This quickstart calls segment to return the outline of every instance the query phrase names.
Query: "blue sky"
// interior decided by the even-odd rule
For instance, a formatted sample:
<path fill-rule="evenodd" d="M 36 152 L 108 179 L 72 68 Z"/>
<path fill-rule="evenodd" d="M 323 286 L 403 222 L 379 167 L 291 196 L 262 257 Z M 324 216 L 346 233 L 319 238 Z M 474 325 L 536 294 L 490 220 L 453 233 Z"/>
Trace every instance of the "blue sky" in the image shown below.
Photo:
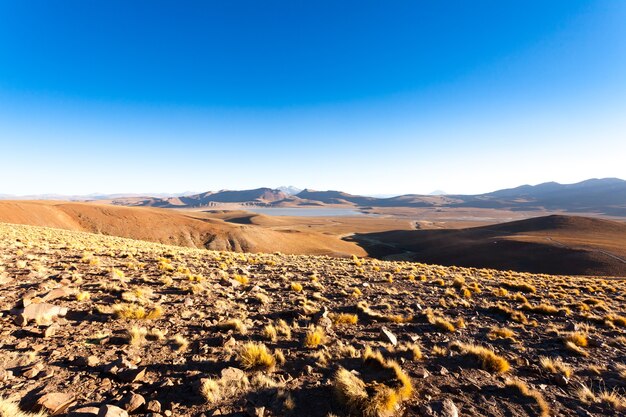
<path fill-rule="evenodd" d="M 313 1 L 199 1 L 195 2 L 131 1 L 1 1 L 0 13 L 0 194 L 199 191 L 285 185 L 371 194 L 426 193 L 438 188 L 457 193 L 473 193 L 544 181 L 574 182 L 593 177 L 626 177 L 626 1 Z"/>

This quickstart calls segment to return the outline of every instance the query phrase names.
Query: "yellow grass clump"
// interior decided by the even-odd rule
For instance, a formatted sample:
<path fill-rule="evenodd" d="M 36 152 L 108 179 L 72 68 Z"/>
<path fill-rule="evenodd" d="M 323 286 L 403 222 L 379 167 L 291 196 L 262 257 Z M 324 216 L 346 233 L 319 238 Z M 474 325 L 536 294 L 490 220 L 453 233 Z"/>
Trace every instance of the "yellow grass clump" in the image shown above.
<path fill-rule="evenodd" d="M 358 316 L 355 314 L 354 314 L 343 313 L 335 315 L 332 319 L 335 325 L 345 325 L 350 324 L 355 325 L 358 321 Z"/>
<path fill-rule="evenodd" d="M 126 332 L 128 333 L 129 344 L 133 346 L 138 346 L 142 344 L 146 341 L 146 337 L 148 333 L 147 329 L 143 327 L 134 326 Z"/>
<path fill-rule="evenodd" d="M 304 346 L 308 348 L 315 348 L 322 344 L 326 342 L 326 335 L 324 331 L 321 327 L 317 326 L 311 326 L 305 335 Z"/>
<path fill-rule="evenodd" d="M 235 331 L 240 334 L 243 335 L 247 334 L 247 328 L 244 324 L 240 319 L 231 319 L 217 325 L 218 329 L 225 330 L 231 330 Z"/>
<path fill-rule="evenodd" d="M 492 373 L 506 373 L 510 368 L 510 364 L 504 357 L 497 355 L 494 351 L 482 346 L 455 341 L 450 344 L 450 347 L 458 349 L 462 354 L 478 362 L 481 368 L 482 369 Z"/>
<path fill-rule="evenodd" d="M 553 374 L 561 374 L 568 378 L 572 376 L 573 372 L 573 368 L 564 362 L 559 358 L 554 359 L 546 357 L 540 357 L 540 363 L 541 367 L 547 371 Z"/>
<path fill-rule="evenodd" d="M 494 340 L 499 338 L 504 339 L 510 339 L 514 340 L 515 332 L 508 328 L 495 326 L 490 329 L 490 331 L 487 335 L 489 339 Z"/>
<path fill-rule="evenodd" d="M 135 319 L 139 320 L 156 319 L 160 318 L 163 314 L 163 309 L 158 305 L 149 310 L 147 310 L 142 306 L 131 304 L 117 304 L 113 306 L 113 312 L 115 317 L 119 319 Z"/>
<path fill-rule="evenodd" d="M 239 351 L 238 359 L 241 365 L 244 369 L 251 370 L 257 370 L 272 371 L 276 365 L 276 360 L 274 357 L 264 344 L 260 343 L 250 342 L 243 345 Z"/>
<path fill-rule="evenodd" d="M 368 347 L 363 356 L 365 368 L 362 372 L 367 375 L 369 369 L 373 371 L 373 375 L 377 375 L 377 379 L 363 379 L 347 369 L 341 368 L 336 372 L 333 378 L 333 390 L 338 400 L 349 412 L 367 417 L 386 417 L 394 415 L 400 409 L 400 403 L 412 395 L 413 389 L 410 379 L 395 361 L 386 361 L 379 352 L 373 352 Z"/>
<path fill-rule="evenodd" d="M 539 391 L 530 389 L 526 383 L 520 380 L 516 379 L 514 380 L 506 381 L 506 386 L 517 393 L 534 401 L 539 411 L 538 415 L 541 417 L 550 417 L 550 409 L 542 394 Z"/>

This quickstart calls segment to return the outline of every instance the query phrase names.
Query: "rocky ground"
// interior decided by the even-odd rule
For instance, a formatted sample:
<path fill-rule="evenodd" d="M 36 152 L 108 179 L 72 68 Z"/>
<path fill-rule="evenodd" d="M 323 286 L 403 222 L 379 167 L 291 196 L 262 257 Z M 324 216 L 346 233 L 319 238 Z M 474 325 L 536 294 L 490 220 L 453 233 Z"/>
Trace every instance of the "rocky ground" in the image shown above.
<path fill-rule="evenodd" d="M 626 407 L 626 284 L 620 279 L 553 276 L 434 266 L 414 263 L 273 254 L 246 254 L 190 249 L 98 235 L 27 226 L 0 224 L 0 417 L 19 417 L 43 414 L 78 416 L 295 416 L 457 416 L 579 416 L 624 415 Z"/>

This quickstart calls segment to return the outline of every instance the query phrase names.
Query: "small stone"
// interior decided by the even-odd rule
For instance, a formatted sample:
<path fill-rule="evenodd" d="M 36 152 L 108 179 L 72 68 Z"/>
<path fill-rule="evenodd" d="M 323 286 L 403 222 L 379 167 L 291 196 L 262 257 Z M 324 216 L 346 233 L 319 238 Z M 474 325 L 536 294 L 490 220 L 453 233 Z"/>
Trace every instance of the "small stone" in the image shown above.
<path fill-rule="evenodd" d="M 122 408 L 131 413 L 136 410 L 143 406 L 146 402 L 143 396 L 132 392 L 123 399 L 120 404 Z"/>
<path fill-rule="evenodd" d="M 381 335 L 385 341 L 389 342 L 390 343 L 394 346 L 398 345 L 397 344 L 397 339 L 396 337 L 390 330 L 383 326 L 381 329 Z"/>
<path fill-rule="evenodd" d="M 53 337 L 56 333 L 56 332 L 60 327 L 57 325 L 52 325 L 48 327 L 47 327 L 44 332 L 44 338 L 48 338 Z"/>
<path fill-rule="evenodd" d="M 96 407 L 82 407 L 71 411 L 68 415 L 68 417 L 95 417 L 99 414 L 99 409 Z"/>
<path fill-rule="evenodd" d="M 261 407 L 249 406 L 246 411 L 248 416 L 251 417 L 264 417 L 265 413 L 265 407 Z"/>
<path fill-rule="evenodd" d="M 81 357 L 77 358 L 76 362 L 78 366 L 94 367 L 99 365 L 100 361 L 98 357 L 94 355 L 91 355 L 87 357 Z"/>
<path fill-rule="evenodd" d="M 76 292 L 75 290 L 65 286 L 63 287 L 57 288 L 51 291 L 42 298 L 43 301 L 51 301 L 60 298 L 68 297 Z"/>
<path fill-rule="evenodd" d="M 221 370 L 221 378 L 224 383 L 228 383 L 239 382 L 247 378 L 245 373 L 243 370 L 233 367 L 229 367 Z"/>
<path fill-rule="evenodd" d="M 25 377 L 29 379 L 35 378 L 44 368 L 43 364 L 41 363 L 36 363 L 25 370 L 22 374 Z"/>
<path fill-rule="evenodd" d="M 56 415 L 61 414 L 65 412 L 69 406 L 73 404 L 75 399 L 74 395 L 70 394 L 55 392 L 57 393 L 49 393 L 44 395 L 38 399 L 37 404 L 45 410 L 51 415 Z"/>
<path fill-rule="evenodd" d="M 440 366 L 438 370 L 439 374 L 443 376 L 445 376 L 449 374 L 449 372 L 446 367 Z"/>
<path fill-rule="evenodd" d="M 155 400 L 150 400 L 152 401 L 149 401 L 146 407 L 146 410 L 150 412 L 156 413 L 160 413 L 161 411 L 161 405 L 159 401 Z"/>
<path fill-rule="evenodd" d="M 140 369 L 126 369 L 119 371 L 116 375 L 118 379 L 122 382 L 128 383 L 132 383 L 140 381 L 144 381 L 143 380 L 145 376 L 146 370 L 147 369 L 144 368 Z"/>
<path fill-rule="evenodd" d="M 97 415 L 97 417 L 129 417 L 128 412 L 116 406 L 110 405 L 105 405 L 101 406 Z"/>
<path fill-rule="evenodd" d="M 0 369 L 0 382 L 4 382 L 12 379 L 13 377 L 14 376 L 12 371 L 3 369 Z"/>
<path fill-rule="evenodd" d="M 449 399 L 445 399 L 442 403 L 440 414 L 441 417 L 457 417 L 459 416 L 459 412 L 457 407 L 453 401 Z"/>
<path fill-rule="evenodd" d="M 420 368 L 415 371 L 417 378 L 424 379 L 429 377 L 430 375 L 430 373 L 424 368 Z"/>
<path fill-rule="evenodd" d="M 423 406 L 419 408 L 423 416 L 430 417 L 458 417 L 459 413 L 458 409 L 452 400 L 446 399 L 442 401 L 436 401 Z"/>
<path fill-rule="evenodd" d="M 555 383 L 560 386 L 563 387 L 567 386 L 569 382 L 569 379 L 563 375 L 561 374 L 555 374 L 552 379 Z"/>

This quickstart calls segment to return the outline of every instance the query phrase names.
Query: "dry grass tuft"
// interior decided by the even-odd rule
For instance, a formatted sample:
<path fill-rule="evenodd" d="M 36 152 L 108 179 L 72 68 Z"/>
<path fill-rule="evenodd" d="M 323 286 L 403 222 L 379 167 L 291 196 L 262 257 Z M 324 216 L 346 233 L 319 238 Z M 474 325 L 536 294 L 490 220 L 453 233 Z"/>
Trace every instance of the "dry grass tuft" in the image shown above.
<path fill-rule="evenodd" d="M 213 405 L 217 403 L 221 400 L 222 396 L 222 391 L 220 386 L 219 381 L 215 380 L 211 378 L 206 378 L 201 380 L 200 393 L 204 399 L 208 404 Z"/>
<path fill-rule="evenodd" d="M 546 357 L 540 357 L 540 363 L 541 367 L 547 371 L 553 374 L 560 374 L 566 377 L 566 378 L 570 378 L 573 374 L 573 368 L 564 362 L 559 358 L 554 359 Z"/>
<path fill-rule="evenodd" d="M 240 319 L 231 319 L 227 321 L 217 325 L 218 329 L 223 330 L 231 330 L 235 331 L 240 334 L 243 335 L 247 334 L 248 331 L 247 328 L 244 324 Z"/>
<path fill-rule="evenodd" d="M 176 352 L 179 353 L 186 351 L 189 345 L 189 341 L 181 335 L 177 334 L 178 335 L 173 336 L 170 340 L 175 349 Z"/>
<path fill-rule="evenodd" d="M 564 341 L 566 342 L 570 342 L 579 347 L 587 347 L 588 345 L 587 334 L 582 332 L 573 332 L 564 337 Z"/>
<path fill-rule="evenodd" d="M 357 324 L 358 320 L 358 316 L 355 314 L 342 313 L 335 315 L 332 319 L 334 324 L 339 325 L 349 325 L 347 324 L 353 325 Z"/>
<path fill-rule="evenodd" d="M 148 331 L 147 329 L 143 327 L 134 326 L 126 332 L 128 333 L 129 344 L 133 346 L 139 346 L 145 342 Z"/>
<path fill-rule="evenodd" d="M 264 344 L 260 343 L 250 342 L 243 345 L 239 351 L 239 362 L 244 369 L 251 370 L 255 370 L 272 371 L 276 365 L 276 360 L 274 357 Z"/>
<path fill-rule="evenodd" d="M 482 346 L 455 341 L 450 344 L 450 348 L 458 349 L 462 354 L 471 358 L 477 361 L 482 369 L 492 373 L 505 373 L 510 369 L 510 365 L 508 361 L 491 350 Z"/>
<path fill-rule="evenodd" d="M 113 313 L 116 318 L 121 319 L 125 319 L 146 320 L 151 319 L 153 320 L 162 317 L 163 313 L 163 308 L 157 305 L 153 308 L 147 311 L 143 306 L 139 306 L 134 304 L 115 304 L 113 307 Z"/>
<path fill-rule="evenodd" d="M 392 416 L 399 408 L 401 401 L 409 399 L 413 391 L 410 380 L 396 362 L 384 360 L 379 352 L 374 353 L 367 349 L 364 357 L 378 367 L 389 372 L 389 380 L 374 380 L 367 383 L 353 372 L 340 368 L 335 374 L 333 381 L 333 389 L 340 403 L 352 413 L 367 417 L 379 417 Z"/>
<path fill-rule="evenodd" d="M 495 326 L 490 329 L 490 331 L 487 336 L 489 339 L 494 340 L 499 338 L 502 339 L 509 339 L 514 340 L 515 332 L 512 330 L 508 328 L 504 327 L 499 327 Z"/>
<path fill-rule="evenodd" d="M 269 325 L 265 325 L 263 329 L 262 334 L 264 338 L 270 341 L 275 342 L 277 341 L 278 337 L 277 329 L 271 324 L 267 324 Z"/>
<path fill-rule="evenodd" d="M 304 342 L 304 346 L 308 348 L 316 348 L 320 345 L 326 342 L 326 335 L 322 327 L 316 326 L 311 326 L 305 335 Z"/>
<path fill-rule="evenodd" d="M 526 383 L 520 380 L 516 379 L 514 380 L 507 381 L 506 386 L 517 393 L 534 401 L 536 404 L 539 411 L 538 415 L 541 417 L 550 417 L 550 410 L 548 405 L 541 393 L 539 391 L 530 389 Z"/>
<path fill-rule="evenodd" d="M 19 407 L 18 404 L 5 398 L 0 396 L 0 417 L 44 417 L 48 416 L 44 412 L 30 413 L 22 411 Z"/>

